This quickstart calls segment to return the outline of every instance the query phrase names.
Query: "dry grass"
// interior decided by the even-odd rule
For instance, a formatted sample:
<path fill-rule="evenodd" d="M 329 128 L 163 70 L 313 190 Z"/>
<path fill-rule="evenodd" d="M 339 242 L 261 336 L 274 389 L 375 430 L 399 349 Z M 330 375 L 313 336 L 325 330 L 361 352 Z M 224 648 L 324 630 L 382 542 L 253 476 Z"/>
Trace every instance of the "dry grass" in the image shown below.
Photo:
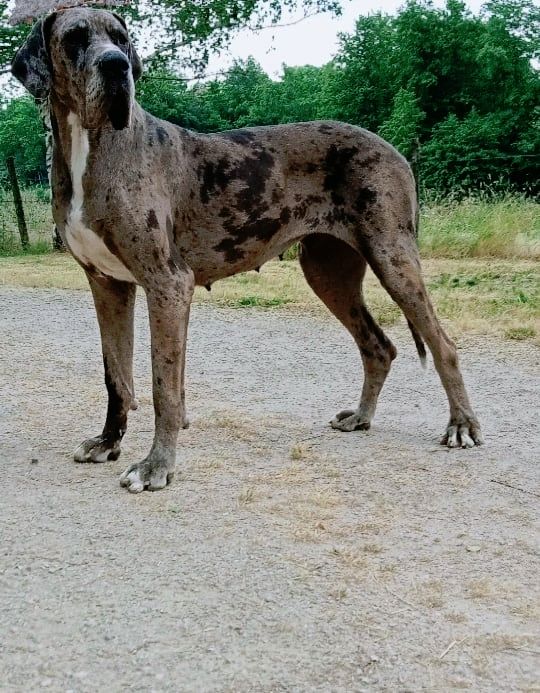
<path fill-rule="evenodd" d="M 495 592 L 494 586 L 491 580 L 487 577 L 468 582 L 466 593 L 467 597 L 473 599 L 486 599 L 494 596 Z"/>
<path fill-rule="evenodd" d="M 440 609 L 445 605 L 444 598 L 444 587 L 442 581 L 438 580 L 430 580 L 417 585 L 416 592 L 415 601 L 429 608 L 436 609 Z"/>
<path fill-rule="evenodd" d="M 332 555 L 337 558 L 344 567 L 356 569 L 361 568 L 365 568 L 369 565 L 365 554 L 361 549 L 346 547 L 335 547 L 332 551 Z"/>
<path fill-rule="evenodd" d="M 445 321 L 454 337 L 464 333 L 493 334 L 509 339 L 532 340 L 540 344 L 540 270 L 536 262 L 525 260 L 494 260 L 473 258 L 460 260 L 444 259 L 428 259 L 423 262 L 425 278 L 439 314 Z M 216 283 L 209 294 L 204 288 L 197 288 L 195 302 L 237 307 L 259 306 L 274 307 L 284 306 L 289 310 L 308 310 L 327 316 L 326 310 L 310 290 L 296 261 L 273 261 L 266 264 L 259 272 L 248 272 Z M 0 285 L 46 288 L 87 289 L 87 282 L 83 272 L 70 256 L 62 254 L 0 258 Z M 369 271 L 365 284 L 366 300 L 377 321 L 383 325 L 391 325 L 403 320 L 401 313 Z"/>
<path fill-rule="evenodd" d="M 305 443 L 299 443 L 292 446 L 290 452 L 290 458 L 294 461 L 304 460 L 309 459 L 312 455 L 311 450 L 309 445 Z"/>
<path fill-rule="evenodd" d="M 255 492 L 253 488 L 249 487 L 242 490 L 238 497 L 238 502 L 239 506 L 246 506 L 251 504 L 255 499 Z"/>
<path fill-rule="evenodd" d="M 195 424 L 196 428 L 204 430 L 211 430 L 218 429 L 225 432 L 235 440 L 247 442 L 252 442 L 258 438 L 260 429 L 260 424 L 245 417 L 241 417 L 237 415 L 233 415 L 226 413 L 216 412 L 206 417 L 198 420 Z"/>

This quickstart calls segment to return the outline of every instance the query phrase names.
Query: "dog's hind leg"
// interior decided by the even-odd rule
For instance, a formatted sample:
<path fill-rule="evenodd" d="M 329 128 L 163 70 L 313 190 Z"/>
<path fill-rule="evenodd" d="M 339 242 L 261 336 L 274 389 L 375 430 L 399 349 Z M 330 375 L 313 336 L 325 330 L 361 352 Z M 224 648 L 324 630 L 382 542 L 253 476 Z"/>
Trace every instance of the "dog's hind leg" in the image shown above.
<path fill-rule="evenodd" d="M 338 239 L 327 235 L 310 235 L 301 241 L 300 263 L 307 281 L 315 293 L 350 332 L 360 350 L 364 368 L 364 380 L 360 403 L 357 410 L 346 410 L 339 413 L 332 422 L 332 426 L 343 431 L 368 430 L 376 408 L 378 397 L 396 354 L 395 348 L 374 320 L 365 305 L 362 296 L 362 281 L 365 273 L 366 263 L 363 257 L 351 247 Z"/>
<path fill-rule="evenodd" d="M 398 305 L 421 338 L 425 340 L 434 358 L 434 363 L 446 392 L 450 408 L 450 420 L 441 443 L 453 447 L 472 447 L 483 442 L 480 426 L 470 404 L 460 369 L 455 345 L 441 326 L 429 297 L 422 277 L 419 254 L 415 235 L 411 231 L 411 224 L 397 224 L 389 214 L 379 219 L 379 233 L 363 236 L 363 248 L 369 263 L 383 286 Z"/>
<path fill-rule="evenodd" d="M 134 392 L 132 370 L 133 348 L 133 319 L 136 289 L 135 285 L 103 277 L 97 277 L 87 273 L 96 309 L 101 336 L 106 386 L 108 393 L 108 404 L 105 424 L 101 435 L 84 441 L 76 450 L 74 457 L 76 462 L 102 462 L 119 459 L 120 451 L 120 444 L 126 430 L 128 410 L 136 407 Z"/>

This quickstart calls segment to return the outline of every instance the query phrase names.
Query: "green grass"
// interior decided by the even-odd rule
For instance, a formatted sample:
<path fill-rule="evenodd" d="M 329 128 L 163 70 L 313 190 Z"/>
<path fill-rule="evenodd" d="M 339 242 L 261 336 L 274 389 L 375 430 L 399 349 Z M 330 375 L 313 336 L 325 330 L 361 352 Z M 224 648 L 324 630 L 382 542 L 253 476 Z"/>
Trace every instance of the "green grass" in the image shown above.
<path fill-rule="evenodd" d="M 21 247 L 20 242 L 11 242 L 4 244 L 0 244 L 0 257 L 39 256 L 41 255 L 50 254 L 52 250 L 51 242 L 43 240 L 38 240 L 30 243 L 30 246 L 25 249 Z"/>
<path fill-rule="evenodd" d="M 512 340 L 521 341 L 534 338 L 536 336 L 536 332 L 533 328 L 527 327 L 516 327 L 514 328 L 508 328 L 504 334 L 506 338 Z"/>
<path fill-rule="evenodd" d="M 21 193 L 30 242 L 30 248 L 24 251 L 21 245 L 12 195 L 9 190 L 0 187 L 0 256 L 37 255 L 52 251 L 52 231 L 54 224 L 51 213 L 50 197 L 47 189 L 39 187 L 23 189 Z"/>
<path fill-rule="evenodd" d="M 419 242 L 423 257 L 471 258 L 476 257 L 540 259 L 540 205 L 531 200 L 515 196 L 507 196 L 497 199 L 470 198 L 459 201 L 446 200 L 428 203 L 423 206 L 420 223 Z"/>
<path fill-rule="evenodd" d="M 246 296 L 229 300 L 224 303 L 230 307 L 240 308 L 249 307 L 259 307 L 266 308 L 277 307 L 285 305 L 288 303 L 292 302 L 292 298 L 280 297 L 267 298 L 258 296 Z"/>

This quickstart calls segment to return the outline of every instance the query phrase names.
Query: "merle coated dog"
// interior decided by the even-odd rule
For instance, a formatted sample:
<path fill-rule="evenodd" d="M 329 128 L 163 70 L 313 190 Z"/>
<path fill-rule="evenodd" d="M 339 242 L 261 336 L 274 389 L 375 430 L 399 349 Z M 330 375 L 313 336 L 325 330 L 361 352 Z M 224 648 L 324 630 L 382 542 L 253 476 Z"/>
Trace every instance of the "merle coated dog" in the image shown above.
<path fill-rule="evenodd" d="M 83 442 L 75 453 L 75 460 L 99 462 L 118 458 L 130 408 L 136 407 L 132 375 L 133 317 L 136 286 L 142 286 L 148 302 L 151 336 L 155 438 L 147 458 L 126 468 L 120 483 L 132 492 L 164 488 L 173 475 L 178 429 L 186 424 L 184 393 L 185 348 L 190 305 L 195 285 L 210 285 L 221 278 L 256 268 L 298 241 L 301 248 L 300 263 L 310 287 L 351 333 L 360 350 L 365 378 L 358 409 L 339 412 L 330 425 L 344 432 L 368 428 L 396 350 L 369 313 L 361 291 L 367 263 L 406 316 L 421 356 L 425 356 L 423 341 L 428 345 L 449 400 L 450 420 L 442 442 L 450 447 L 471 447 L 482 442 L 480 427 L 470 405 L 458 364 L 456 349 L 437 319 L 422 278 L 416 238 L 418 207 L 414 178 L 405 159 L 390 145 L 365 129 L 335 122 L 315 122 L 241 129 L 203 136 L 154 118 L 136 103 L 133 87 L 143 68 L 122 17 L 108 11 L 79 8 L 55 12 L 36 24 L 13 62 L 13 73 L 37 99 L 49 102 L 54 138 L 52 181 L 54 219 L 68 248 L 86 272 L 93 295 L 101 333 L 108 402 L 106 421 L 102 434 Z"/>

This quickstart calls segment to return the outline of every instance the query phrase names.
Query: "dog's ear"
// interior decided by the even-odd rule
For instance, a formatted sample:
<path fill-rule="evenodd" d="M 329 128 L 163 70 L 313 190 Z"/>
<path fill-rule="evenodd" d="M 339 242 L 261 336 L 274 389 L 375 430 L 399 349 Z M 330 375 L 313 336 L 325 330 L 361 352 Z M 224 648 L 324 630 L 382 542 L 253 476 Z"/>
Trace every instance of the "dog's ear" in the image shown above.
<path fill-rule="evenodd" d="M 130 37 L 129 38 L 129 56 L 132 68 L 132 73 L 135 82 L 141 77 L 143 70 L 142 62 L 138 54 Z M 112 12 L 116 19 L 121 23 L 128 33 L 129 37 L 129 31 L 126 23 L 123 17 L 116 12 Z"/>
<path fill-rule="evenodd" d="M 131 40 L 130 39 L 129 46 L 129 55 L 131 63 L 134 81 L 137 81 L 141 77 L 143 70 L 142 62 Z"/>
<path fill-rule="evenodd" d="M 56 18 L 56 13 L 52 13 L 35 24 L 25 42 L 17 52 L 12 62 L 11 72 L 35 98 L 42 99 L 46 98 L 50 91 L 52 75 L 49 53 L 49 44 L 52 27 Z"/>

